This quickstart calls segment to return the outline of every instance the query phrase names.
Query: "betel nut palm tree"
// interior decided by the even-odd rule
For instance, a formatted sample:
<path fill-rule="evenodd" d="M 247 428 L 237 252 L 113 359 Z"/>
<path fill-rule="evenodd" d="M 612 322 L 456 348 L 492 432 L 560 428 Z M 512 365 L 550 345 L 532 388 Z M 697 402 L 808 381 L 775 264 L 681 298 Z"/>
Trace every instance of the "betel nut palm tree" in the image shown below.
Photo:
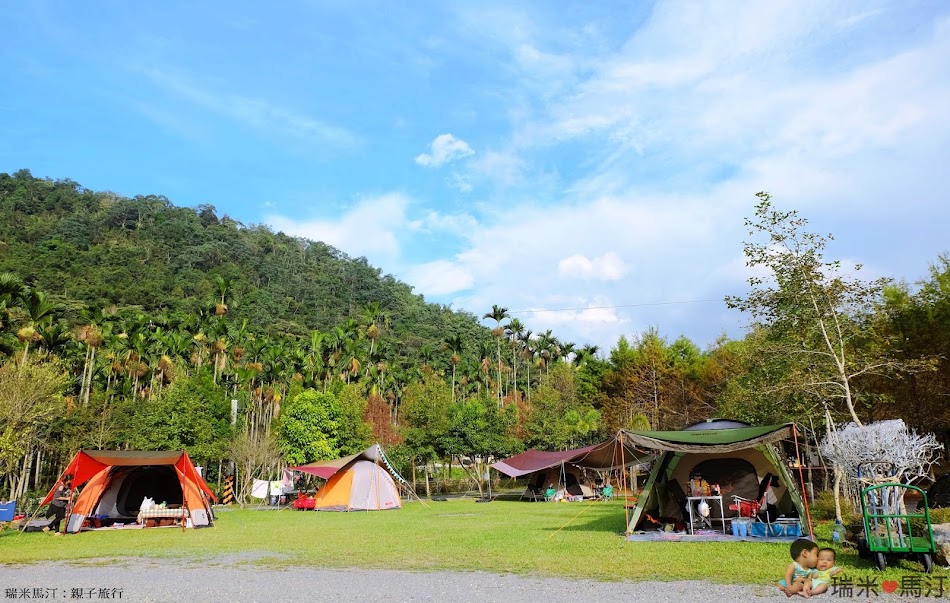
<path fill-rule="evenodd" d="M 504 329 L 501 325 L 501 321 L 509 317 L 508 309 L 497 305 L 492 305 L 492 311 L 483 315 L 483 318 L 490 318 L 496 322 L 496 326 L 492 331 L 492 335 L 496 338 L 497 348 L 497 389 L 498 405 L 501 406 L 503 398 L 502 393 L 501 362 L 501 339 L 504 335 Z"/>

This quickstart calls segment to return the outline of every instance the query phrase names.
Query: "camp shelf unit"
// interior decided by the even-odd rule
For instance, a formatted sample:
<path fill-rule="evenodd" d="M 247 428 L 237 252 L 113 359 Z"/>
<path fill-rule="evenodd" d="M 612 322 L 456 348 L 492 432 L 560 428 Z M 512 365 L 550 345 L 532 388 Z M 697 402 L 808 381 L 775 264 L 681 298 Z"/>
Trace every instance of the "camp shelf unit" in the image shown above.
<path fill-rule="evenodd" d="M 689 515 L 689 533 L 693 534 L 695 520 L 697 520 L 701 523 L 708 521 L 711 527 L 714 521 L 720 521 L 723 534 L 726 534 L 726 519 L 724 513 L 722 496 L 718 495 L 704 495 L 700 496 L 690 496 L 686 498 Z M 710 507 L 710 513 L 707 519 L 698 514 L 698 506 L 705 500 Z M 715 517 L 713 510 L 713 502 L 717 503 L 720 511 L 718 520 Z M 697 509 L 694 513 L 694 507 Z"/>

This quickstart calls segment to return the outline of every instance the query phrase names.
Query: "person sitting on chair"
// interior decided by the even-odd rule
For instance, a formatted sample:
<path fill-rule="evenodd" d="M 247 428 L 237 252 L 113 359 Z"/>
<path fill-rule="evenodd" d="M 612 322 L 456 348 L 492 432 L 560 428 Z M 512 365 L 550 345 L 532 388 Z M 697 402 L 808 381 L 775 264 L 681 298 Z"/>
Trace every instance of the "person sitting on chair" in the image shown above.
<path fill-rule="evenodd" d="M 768 473 L 760 486 L 760 492 L 759 497 L 760 505 L 759 514 L 763 515 L 764 521 L 768 522 L 778 517 L 778 500 L 776 495 L 774 489 L 780 486 L 779 477 Z"/>

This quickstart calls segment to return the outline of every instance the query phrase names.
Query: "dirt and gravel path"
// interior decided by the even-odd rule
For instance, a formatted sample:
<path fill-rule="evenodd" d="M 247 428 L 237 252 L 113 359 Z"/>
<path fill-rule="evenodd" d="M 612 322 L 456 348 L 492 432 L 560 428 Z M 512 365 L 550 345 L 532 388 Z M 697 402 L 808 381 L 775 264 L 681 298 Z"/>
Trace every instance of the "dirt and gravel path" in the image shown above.
<path fill-rule="evenodd" d="M 744 602 L 787 601 L 786 597 L 769 586 L 715 585 L 696 581 L 613 583 L 481 573 L 441 572 L 424 573 L 381 570 L 299 568 L 278 570 L 265 569 L 241 559 L 218 559 L 197 564 L 182 560 L 152 560 L 116 563 L 107 560 L 70 564 L 61 563 L 18 566 L 0 566 L 0 600 L 9 601 L 43 598 L 64 601 L 87 601 L 118 600 L 134 603 L 209 601 L 278 603 L 303 601 L 310 603 L 334 602 L 425 603 L 432 602 L 517 603 L 585 603 L 600 602 L 645 603 Z M 819 600 L 842 600 L 838 596 L 824 595 Z M 896 600 L 895 595 L 875 598 Z"/>

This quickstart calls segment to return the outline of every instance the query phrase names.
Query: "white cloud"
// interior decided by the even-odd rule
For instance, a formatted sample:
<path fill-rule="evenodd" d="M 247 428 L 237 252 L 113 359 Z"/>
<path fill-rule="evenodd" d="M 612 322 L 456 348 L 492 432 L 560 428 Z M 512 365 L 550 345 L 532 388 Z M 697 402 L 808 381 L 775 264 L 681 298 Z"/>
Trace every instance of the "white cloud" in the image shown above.
<path fill-rule="evenodd" d="M 443 165 L 474 154 L 468 143 L 447 133 L 437 136 L 430 145 L 430 154 L 422 153 L 415 158 L 415 162 L 420 165 L 426 167 L 439 167 Z"/>
<path fill-rule="evenodd" d="M 525 181 L 526 161 L 514 152 L 490 151 L 484 153 L 478 158 L 472 161 L 470 168 L 472 173 L 483 179 L 489 180 L 499 186 L 508 187 L 516 187 L 522 185 Z"/>
<path fill-rule="evenodd" d="M 473 216 L 466 214 L 447 214 L 436 211 L 428 211 L 419 222 L 419 230 L 426 232 L 440 232 L 457 236 L 464 237 L 468 236 L 471 232 L 479 226 L 477 222 Z"/>
<path fill-rule="evenodd" d="M 564 276 L 588 280 L 602 280 L 609 281 L 621 279 L 628 270 L 623 261 L 615 252 L 609 252 L 599 257 L 590 259 L 583 255 L 576 254 L 558 261 L 558 273 Z"/>
<path fill-rule="evenodd" d="M 355 146 L 359 138 L 346 129 L 292 110 L 264 99 L 235 94 L 216 92 L 195 82 L 196 78 L 173 70 L 150 67 L 138 67 L 132 69 L 144 75 L 162 90 L 192 103 L 204 109 L 225 117 L 266 134 L 279 134 L 284 137 L 343 148 Z"/>
<path fill-rule="evenodd" d="M 470 178 L 466 175 L 457 172 L 453 172 L 450 181 L 450 186 L 463 193 L 467 193 L 473 191 L 473 186 Z"/>
<path fill-rule="evenodd" d="M 944 66 L 950 61 L 950 20 L 938 18 L 906 40 L 882 48 L 876 28 L 862 34 L 868 39 L 837 40 L 894 15 L 848 14 L 848 6 L 804 3 L 753 5 L 741 11 L 713 2 L 657 5 L 642 29 L 595 57 L 565 53 L 539 39 L 541 27 L 507 31 L 492 40 L 505 48 L 514 74 L 506 112 L 512 129 L 495 135 L 495 145 L 453 169 L 450 187 L 483 191 L 486 181 L 495 186 L 480 199 L 468 194 L 464 212 L 424 211 L 413 217 L 414 234 L 453 237 L 453 246 L 425 256 L 418 265 L 404 265 L 396 275 L 427 296 L 480 316 L 496 304 L 507 307 L 535 333 L 552 328 L 562 340 L 598 344 L 605 352 L 620 337 L 656 327 L 670 339 L 682 334 L 705 346 L 725 331 L 735 337 L 748 319 L 724 307 L 723 295 L 745 295 L 750 271 L 740 250 L 749 236 L 742 219 L 752 214 L 757 190 L 771 191 L 778 209 L 798 209 L 815 232 L 836 234 L 827 257 L 872 266 L 858 274 L 866 279 L 881 274 L 914 280 L 946 246 L 942 227 L 950 215 L 932 192 L 947 189 L 945 161 L 950 135 L 950 83 Z M 473 154 L 467 144 L 445 133 L 416 162 L 433 168 Z"/>
<path fill-rule="evenodd" d="M 626 321 L 619 316 L 615 307 L 607 306 L 584 305 L 593 303 L 589 301 L 578 301 L 578 308 L 562 310 L 552 310 L 537 308 L 531 309 L 523 314 L 530 315 L 529 321 L 535 318 L 543 320 L 547 323 L 559 325 L 568 325 L 583 323 L 586 329 L 595 326 L 607 326 L 614 327 Z"/>
<path fill-rule="evenodd" d="M 410 200 L 401 194 L 393 193 L 361 200 L 335 220 L 302 220 L 280 215 L 268 215 L 263 222 L 290 235 L 325 242 L 351 256 L 366 256 L 378 264 L 392 265 L 401 255 L 400 233 L 407 228 L 408 221 L 406 215 Z"/>
<path fill-rule="evenodd" d="M 409 280 L 418 291 L 427 295 L 442 295 L 451 294 L 471 288 L 474 283 L 474 277 L 465 267 L 453 262 L 444 260 L 431 261 L 411 268 L 407 273 Z"/>

